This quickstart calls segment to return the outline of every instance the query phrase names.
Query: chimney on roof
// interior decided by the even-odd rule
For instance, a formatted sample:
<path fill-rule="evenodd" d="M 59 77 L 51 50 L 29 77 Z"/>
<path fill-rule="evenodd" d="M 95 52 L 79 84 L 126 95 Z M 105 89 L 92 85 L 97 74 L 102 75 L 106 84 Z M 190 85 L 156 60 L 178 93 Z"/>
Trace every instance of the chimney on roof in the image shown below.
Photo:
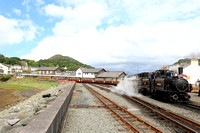
<path fill-rule="evenodd" d="M 183 67 L 178 67 L 178 73 L 179 75 L 183 73 Z"/>

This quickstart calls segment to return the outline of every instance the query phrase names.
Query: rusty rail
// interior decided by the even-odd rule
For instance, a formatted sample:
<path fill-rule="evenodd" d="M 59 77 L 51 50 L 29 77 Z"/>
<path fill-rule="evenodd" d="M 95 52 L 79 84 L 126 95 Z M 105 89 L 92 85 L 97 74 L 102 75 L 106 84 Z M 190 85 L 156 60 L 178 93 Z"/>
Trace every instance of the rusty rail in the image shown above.
<path fill-rule="evenodd" d="M 137 97 L 130 97 L 126 95 L 123 96 L 129 99 L 133 100 L 138 103 L 146 107 L 152 111 L 153 112 L 154 112 L 159 115 L 163 118 L 168 120 L 174 123 L 183 129 L 189 132 L 194 133 L 200 132 L 200 124 L 196 122 L 184 117 L 170 111 L 164 109 L 158 106 L 141 99 Z M 102 87 L 95 85 L 94 86 L 106 91 L 110 91 L 111 90 L 104 87 Z M 169 116 L 173 116 L 175 118 L 170 118 Z M 181 121 L 182 122 L 178 122 L 177 120 L 174 119 L 177 119 Z M 182 124 L 182 123 L 186 123 L 187 124 Z M 193 127 L 195 128 L 190 128 Z M 147 104 L 149 105 L 146 105 Z M 189 125 L 191 126 L 188 126 Z"/>
<path fill-rule="evenodd" d="M 107 108 L 120 120 L 126 125 L 127 125 L 129 129 L 130 129 L 134 132 L 136 132 L 140 133 L 139 129 L 138 129 L 130 123 L 131 122 L 127 120 L 128 118 L 140 122 L 140 124 L 144 125 L 147 128 L 145 129 L 151 130 L 158 133 L 162 133 L 162 131 L 161 130 L 157 128 L 145 121 L 129 112 L 125 109 L 112 101 L 106 97 L 102 95 L 90 87 L 85 84 L 82 85 L 87 89 L 105 105 L 106 107 Z M 118 115 L 121 113 L 123 113 L 127 115 L 129 116 L 123 117 L 122 115 Z M 119 112 L 120 110 L 120 113 Z"/>
<path fill-rule="evenodd" d="M 106 90 L 104 91 L 110 92 L 111 90 L 101 86 L 93 84 L 89 84 L 95 87 L 97 87 L 101 89 L 102 90 Z"/>
<path fill-rule="evenodd" d="M 184 106 L 192 109 L 196 109 L 196 110 L 200 111 L 200 106 L 198 105 L 193 104 L 189 103 L 190 104 L 181 104 L 181 106 Z"/>
<path fill-rule="evenodd" d="M 134 101 L 142 105 L 159 115 L 165 119 L 169 120 L 177 125 L 186 131 L 191 133 L 195 133 L 200 132 L 200 124 L 196 122 L 184 117 L 167 110 L 164 109 L 158 106 L 148 102 L 139 98 L 135 97 L 123 96 Z"/>

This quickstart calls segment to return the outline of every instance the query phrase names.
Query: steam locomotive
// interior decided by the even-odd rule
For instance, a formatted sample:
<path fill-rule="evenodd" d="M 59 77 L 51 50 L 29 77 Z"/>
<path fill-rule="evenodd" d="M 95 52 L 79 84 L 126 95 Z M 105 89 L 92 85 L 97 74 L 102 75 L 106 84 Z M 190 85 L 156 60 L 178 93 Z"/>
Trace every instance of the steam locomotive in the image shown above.
<path fill-rule="evenodd" d="M 192 85 L 188 83 L 188 81 L 187 80 L 183 78 L 178 78 L 180 77 L 176 76 L 174 72 L 169 70 L 158 70 L 152 73 L 142 73 L 138 74 L 139 79 L 140 83 L 139 84 L 140 87 L 139 91 L 144 94 L 149 94 L 157 98 L 158 98 L 172 102 L 189 102 L 190 97 L 191 96 L 187 93 L 192 91 Z"/>

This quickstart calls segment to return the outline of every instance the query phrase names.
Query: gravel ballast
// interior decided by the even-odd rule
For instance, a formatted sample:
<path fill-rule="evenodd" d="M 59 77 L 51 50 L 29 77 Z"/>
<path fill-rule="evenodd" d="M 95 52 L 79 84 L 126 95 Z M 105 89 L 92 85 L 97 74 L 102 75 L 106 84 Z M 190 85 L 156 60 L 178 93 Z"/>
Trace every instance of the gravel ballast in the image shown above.
<path fill-rule="evenodd" d="M 107 92 L 98 88 L 88 84 L 89 86 L 93 88 L 100 93 L 107 97 L 121 106 L 125 107 L 126 108 L 132 113 L 136 115 L 146 121 L 152 124 L 156 127 L 164 131 L 165 132 L 177 132 L 177 129 L 175 129 L 174 125 L 169 122 L 165 121 L 158 116 L 159 117 L 157 117 L 150 113 L 146 111 L 146 108 L 139 107 L 139 106 L 131 101 L 126 99 L 120 95 L 112 93 L 113 92 Z M 199 116 L 200 118 L 200 116 L 198 113 L 190 111 L 182 108 L 176 107 L 172 104 L 168 103 L 164 103 L 139 94 L 137 95 L 144 100 L 145 100 L 152 103 L 176 113 L 181 115 L 198 122 L 200 121 Z"/>
<path fill-rule="evenodd" d="M 96 132 L 101 133 L 109 133 L 126 132 L 130 132 L 124 127 L 123 123 L 122 123 L 115 119 L 115 117 L 106 109 L 103 106 L 98 100 L 97 98 L 92 95 L 89 91 L 80 84 L 77 84 L 72 97 L 71 106 L 68 110 L 67 118 L 66 123 L 64 129 L 64 133 L 69 133 L 67 132 L 74 133 L 92 133 Z M 81 105 L 86 105 L 84 106 L 79 106 Z"/>

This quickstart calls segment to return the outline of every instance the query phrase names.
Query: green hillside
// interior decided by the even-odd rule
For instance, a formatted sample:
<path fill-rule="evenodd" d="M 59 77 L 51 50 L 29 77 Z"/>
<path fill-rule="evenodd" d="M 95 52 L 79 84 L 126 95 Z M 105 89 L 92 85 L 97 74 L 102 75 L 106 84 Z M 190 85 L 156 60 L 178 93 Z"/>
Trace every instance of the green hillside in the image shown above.
<path fill-rule="evenodd" d="M 50 59 L 43 60 L 39 60 L 38 63 L 40 66 L 47 66 L 51 67 L 59 65 L 61 68 L 66 67 L 67 67 L 67 70 L 72 70 L 70 71 L 76 70 L 79 66 L 82 67 L 89 68 L 93 68 L 92 66 L 84 64 L 70 57 L 66 56 L 59 55 L 55 55 L 49 58 Z"/>
<path fill-rule="evenodd" d="M 60 66 L 63 71 L 65 66 L 68 69 L 64 69 L 70 71 L 76 70 L 80 65 L 80 67 L 91 68 L 95 68 L 89 65 L 84 64 L 70 57 L 66 56 L 59 55 L 55 55 L 51 57 L 48 59 L 41 60 L 37 61 L 24 59 L 21 59 L 17 57 L 13 57 L 9 58 L 10 57 L 5 57 L 4 55 L 0 55 L 0 63 L 12 65 L 16 64 L 20 65 L 24 65 L 24 62 L 27 62 L 28 66 L 37 67 L 53 67 Z"/>
<path fill-rule="evenodd" d="M 174 63 L 174 65 L 181 64 L 181 63 L 184 63 L 184 64 L 190 64 L 191 63 L 191 58 L 179 59 L 177 62 Z M 199 60 L 199 63 L 200 63 L 200 59 L 198 59 Z M 200 65 L 200 64 L 199 64 Z"/>

